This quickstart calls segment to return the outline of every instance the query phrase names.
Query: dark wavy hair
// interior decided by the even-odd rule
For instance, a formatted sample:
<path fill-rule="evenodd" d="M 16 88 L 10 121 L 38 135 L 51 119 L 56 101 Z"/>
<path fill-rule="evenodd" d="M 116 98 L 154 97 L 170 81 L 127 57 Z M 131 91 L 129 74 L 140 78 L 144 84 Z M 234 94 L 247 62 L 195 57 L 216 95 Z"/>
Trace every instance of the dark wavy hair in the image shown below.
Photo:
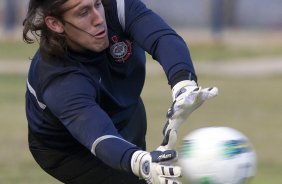
<path fill-rule="evenodd" d="M 66 39 L 64 34 L 57 33 L 48 28 L 45 22 L 45 16 L 51 16 L 55 17 L 63 22 L 62 16 L 64 12 L 62 9 L 62 5 L 69 0 L 30 0 L 27 14 L 23 22 L 23 39 L 26 43 L 31 44 L 35 42 L 35 41 L 39 42 L 40 47 L 40 51 L 42 55 L 59 57 L 63 56 L 67 46 L 66 43 Z"/>

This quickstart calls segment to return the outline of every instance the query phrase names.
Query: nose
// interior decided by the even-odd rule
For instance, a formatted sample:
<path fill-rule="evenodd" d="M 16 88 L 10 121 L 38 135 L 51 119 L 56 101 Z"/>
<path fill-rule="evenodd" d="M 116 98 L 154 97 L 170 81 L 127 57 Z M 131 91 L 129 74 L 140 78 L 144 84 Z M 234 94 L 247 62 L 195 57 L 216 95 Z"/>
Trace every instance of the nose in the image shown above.
<path fill-rule="evenodd" d="M 99 9 L 95 9 L 97 8 L 93 7 L 92 12 L 92 21 L 93 25 L 97 26 L 103 24 L 104 22 L 104 16 L 105 18 L 104 14 L 104 11 L 103 11 Z"/>

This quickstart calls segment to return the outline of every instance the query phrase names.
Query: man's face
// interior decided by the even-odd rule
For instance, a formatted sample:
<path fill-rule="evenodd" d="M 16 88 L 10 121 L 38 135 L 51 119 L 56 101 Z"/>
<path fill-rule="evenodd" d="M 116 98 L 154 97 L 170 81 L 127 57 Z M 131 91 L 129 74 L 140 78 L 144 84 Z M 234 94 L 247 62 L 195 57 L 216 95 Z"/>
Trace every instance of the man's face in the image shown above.
<path fill-rule="evenodd" d="M 68 0 L 62 7 L 65 12 L 63 18 L 65 21 L 64 27 L 64 31 L 67 36 L 67 42 L 69 46 L 73 49 L 78 51 L 82 51 L 87 49 L 96 52 L 100 52 L 107 48 L 109 44 L 108 38 L 107 27 L 105 17 L 104 8 L 100 0 Z"/>

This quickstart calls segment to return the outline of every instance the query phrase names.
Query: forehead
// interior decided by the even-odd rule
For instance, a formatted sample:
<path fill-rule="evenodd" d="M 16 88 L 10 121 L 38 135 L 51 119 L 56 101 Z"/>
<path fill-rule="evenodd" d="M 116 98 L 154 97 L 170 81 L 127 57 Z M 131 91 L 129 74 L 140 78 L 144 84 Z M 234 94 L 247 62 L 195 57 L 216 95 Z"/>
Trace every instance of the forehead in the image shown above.
<path fill-rule="evenodd" d="M 67 2 L 62 5 L 62 9 L 65 11 L 74 10 L 79 9 L 79 8 L 90 4 L 97 1 L 98 0 L 68 0 Z"/>

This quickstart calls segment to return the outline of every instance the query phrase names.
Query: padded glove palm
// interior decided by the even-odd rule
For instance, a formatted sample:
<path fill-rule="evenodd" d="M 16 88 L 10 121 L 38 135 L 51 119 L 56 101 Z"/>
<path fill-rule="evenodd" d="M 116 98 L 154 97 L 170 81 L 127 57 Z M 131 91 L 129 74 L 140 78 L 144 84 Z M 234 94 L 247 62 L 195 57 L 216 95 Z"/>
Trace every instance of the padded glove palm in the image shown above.
<path fill-rule="evenodd" d="M 172 94 L 173 102 L 167 113 L 167 121 L 165 126 L 163 130 L 164 137 L 163 142 L 157 150 L 162 150 L 174 149 L 177 139 L 177 135 L 176 133 L 180 125 L 187 119 L 190 114 L 207 100 L 212 98 L 218 95 L 218 90 L 216 87 L 206 88 L 203 89 L 197 85 L 195 81 L 185 80 L 178 83 L 174 86 L 172 90 Z"/>

